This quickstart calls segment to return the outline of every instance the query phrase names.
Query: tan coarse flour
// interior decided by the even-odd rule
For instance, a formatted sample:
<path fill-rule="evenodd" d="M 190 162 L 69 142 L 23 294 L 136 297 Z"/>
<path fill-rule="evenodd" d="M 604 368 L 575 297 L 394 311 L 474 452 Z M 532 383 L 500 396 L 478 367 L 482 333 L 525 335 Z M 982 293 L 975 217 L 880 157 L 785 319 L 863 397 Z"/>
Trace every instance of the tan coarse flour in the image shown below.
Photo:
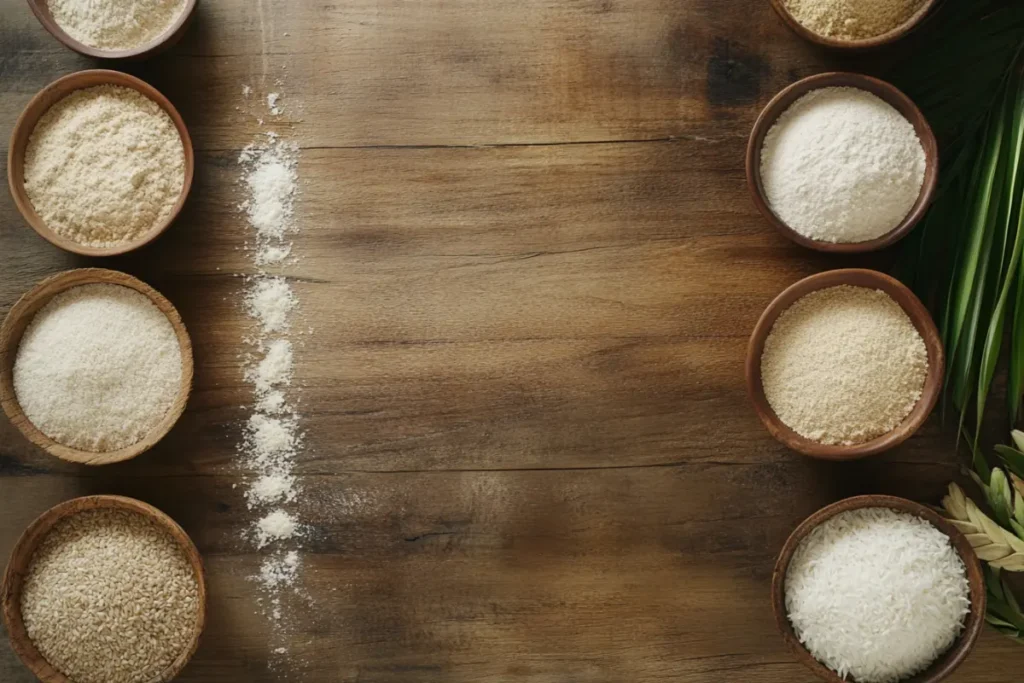
<path fill-rule="evenodd" d="M 159 105 L 133 89 L 117 86 L 102 85 L 76 91 L 59 101 L 42 116 L 32 133 L 26 149 L 24 171 L 25 189 L 37 213 L 49 227 L 66 238 L 87 246 L 104 247 L 132 241 L 168 219 L 182 191 L 185 175 L 184 145 L 172 120 Z"/>
<path fill-rule="evenodd" d="M 845 40 L 860 40 L 878 36 L 898 28 L 910 19 L 924 4 L 925 0 L 782 0 L 785 6 L 797 21 L 811 31 L 820 35 Z"/>
<path fill-rule="evenodd" d="M 186 0 L 47 0 L 47 5 L 54 20 L 69 36 L 90 47 L 107 50 L 126 50 L 142 46 L 158 38 L 169 29 L 181 15 L 187 5 Z"/>
<path fill-rule="evenodd" d="M 779 419 L 803 437 L 825 444 L 860 444 L 890 431 L 902 422 L 920 399 L 929 366 L 925 343 L 905 312 L 888 294 L 878 290 L 843 285 L 816 291 L 802 297 L 779 316 L 765 342 L 761 363 L 761 375 L 766 398 Z"/>
<path fill-rule="evenodd" d="M 196 575 L 183 551 L 168 532 L 140 514 L 123 510 L 97 509 L 76 513 L 59 522 L 44 538 L 32 559 L 25 578 L 20 608 L 28 636 L 47 660 L 75 683 L 146 683 L 165 679 L 166 669 L 190 646 L 198 613 L 199 585 Z"/>
<path fill-rule="evenodd" d="M 127 447 L 141 440 L 160 422 L 171 407 L 180 389 L 182 356 L 178 338 L 168 319 L 147 297 L 128 287 L 106 284 L 79 285 L 56 296 L 36 314 L 26 330 L 18 348 L 12 374 L 17 399 L 29 421 L 50 438 L 70 447 L 95 452 L 105 452 Z"/>

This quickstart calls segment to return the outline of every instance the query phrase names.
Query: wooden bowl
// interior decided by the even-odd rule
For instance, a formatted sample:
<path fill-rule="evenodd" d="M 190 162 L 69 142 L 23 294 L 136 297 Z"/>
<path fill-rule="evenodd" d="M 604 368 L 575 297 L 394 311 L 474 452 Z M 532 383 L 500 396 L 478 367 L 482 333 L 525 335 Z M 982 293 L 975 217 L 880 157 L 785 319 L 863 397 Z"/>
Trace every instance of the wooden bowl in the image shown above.
<path fill-rule="evenodd" d="M 782 234 L 798 244 L 821 252 L 838 253 L 860 253 L 874 251 L 890 246 L 908 234 L 923 217 L 933 198 L 938 181 L 939 167 L 938 145 L 931 128 L 922 113 L 908 97 L 889 83 L 859 74 L 840 72 L 831 72 L 808 77 L 794 83 L 777 94 L 758 116 L 749 139 L 746 154 L 746 172 L 747 182 L 755 205 L 762 215 Z M 828 87 L 853 87 L 872 93 L 893 107 L 912 124 L 924 149 L 926 160 L 925 174 L 920 194 L 906 217 L 891 231 L 875 239 L 856 243 L 834 243 L 810 239 L 788 226 L 771 209 L 763 187 L 761 176 L 761 154 L 765 136 L 782 114 L 796 101 L 811 91 Z"/>
<path fill-rule="evenodd" d="M 170 302 L 150 286 L 127 274 L 111 270 L 90 268 L 67 271 L 48 277 L 20 298 L 10 310 L 0 329 L 0 405 L 8 417 L 27 439 L 52 455 L 67 461 L 92 465 L 103 465 L 131 459 L 149 449 L 167 434 L 182 414 L 191 391 L 193 375 L 192 345 L 186 329 L 177 311 Z M 44 434 L 32 424 L 22 410 L 14 390 L 13 371 L 19 345 L 25 331 L 37 312 L 56 295 L 74 287 L 87 284 L 112 284 L 128 287 L 148 297 L 167 318 L 174 329 L 178 339 L 182 358 L 181 383 L 176 398 L 165 416 L 144 439 L 135 444 L 118 450 L 106 452 L 92 452 L 75 449 L 57 442 Z"/>
<path fill-rule="evenodd" d="M 106 50 L 89 46 L 68 35 L 55 21 L 49 9 L 47 0 L 28 0 L 29 7 L 44 28 L 68 48 L 86 56 L 102 59 L 144 59 L 160 53 L 177 43 L 186 31 L 193 16 L 197 0 L 186 0 L 186 6 L 175 22 L 153 40 L 137 47 L 125 50 Z"/>
<path fill-rule="evenodd" d="M 985 623 L 986 603 L 986 588 L 982 567 L 969 542 L 957 529 L 940 515 L 926 506 L 903 498 L 880 495 L 863 495 L 842 500 L 817 511 L 800 524 L 787 539 L 777 560 L 772 577 L 772 604 L 776 622 L 786 644 L 796 657 L 820 678 L 831 683 L 849 683 L 814 658 L 799 641 L 791 625 L 785 603 L 785 580 L 791 559 L 801 541 L 817 526 L 839 513 L 861 508 L 884 507 L 913 514 L 931 523 L 949 537 L 965 566 L 969 583 L 971 605 L 961 633 L 951 647 L 925 670 L 901 683 L 935 683 L 946 678 L 968 655 Z"/>
<path fill-rule="evenodd" d="M 191 188 L 194 172 L 194 154 L 190 136 L 181 115 L 161 93 L 142 80 L 121 72 L 106 70 L 85 70 L 66 75 L 47 86 L 32 98 L 18 119 L 12 133 L 8 156 L 8 180 L 11 193 L 18 210 L 33 229 L 46 240 L 67 251 L 84 256 L 112 256 L 132 251 L 154 240 L 168 228 L 181 211 Z M 49 228 L 37 213 L 25 190 L 24 181 L 24 161 L 29 139 L 39 120 L 50 107 L 74 91 L 99 85 L 111 85 L 131 88 L 157 103 L 170 117 L 182 140 L 185 157 L 185 175 L 181 192 L 167 219 L 133 241 L 108 247 L 93 247 L 80 244 L 61 235 Z"/>
<path fill-rule="evenodd" d="M 205 574 L 201 558 L 194 544 L 184 530 L 171 518 L 156 508 L 133 498 L 109 495 L 96 495 L 72 499 L 52 507 L 31 523 L 18 540 L 13 550 L 0 587 L 0 606 L 13 650 L 36 677 L 44 683 L 74 683 L 48 663 L 28 636 L 21 615 L 21 593 L 30 562 L 39 544 L 51 529 L 62 519 L 83 511 L 102 508 L 125 510 L 141 514 L 169 532 L 184 552 L 195 573 L 198 585 L 198 611 L 194 630 L 188 646 L 155 681 L 169 681 L 182 670 L 196 651 L 206 620 L 206 595 Z"/>
<path fill-rule="evenodd" d="M 787 288 L 772 301 L 758 320 L 748 345 L 745 369 L 747 389 L 755 410 L 763 423 L 773 437 L 791 449 L 812 457 L 830 460 L 851 460 L 886 451 L 905 441 L 923 424 L 934 407 L 941 392 L 944 372 L 944 351 L 939 333 L 927 310 L 917 297 L 902 283 L 880 272 L 864 269 L 838 269 L 824 272 L 804 278 Z M 898 303 L 910 319 L 926 345 L 929 365 L 921 398 L 903 422 L 890 432 L 863 443 L 854 445 L 827 445 L 803 437 L 782 422 L 771 407 L 765 395 L 761 375 L 761 360 L 766 339 L 779 316 L 796 301 L 809 293 L 838 285 L 849 285 L 881 290 Z"/>
<path fill-rule="evenodd" d="M 771 5 L 790 29 L 803 39 L 824 47 L 843 50 L 864 50 L 882 47 L 890 44 L 902 38 L 918 27 L 923 20 L 938 3 L 938 0 L 926 0 L 920 9 L 901 25 L 885 33 L 875 37 L 857 40 L 843 40 L 818 34 L 801 24 L 789 11 L 784 5 L 783 0 L 771 0 Z"/>

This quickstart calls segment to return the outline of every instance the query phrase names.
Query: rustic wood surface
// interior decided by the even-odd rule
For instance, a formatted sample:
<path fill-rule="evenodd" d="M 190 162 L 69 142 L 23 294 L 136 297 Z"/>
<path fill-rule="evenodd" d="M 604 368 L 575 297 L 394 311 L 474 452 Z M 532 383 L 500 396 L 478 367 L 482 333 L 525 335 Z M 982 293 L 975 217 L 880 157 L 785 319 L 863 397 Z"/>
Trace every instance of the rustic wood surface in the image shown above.
<path fill-rule="evenodd" d="M 934 421 L 894 453 L 850 464 L 810 461 L 773 442 L 746 401 L 743 378 L 744 348 L 757 317 L 775 294 L 800 277 L 829 267 L 878 264 L 880 258 L 824 257 L 784 241 L 756 213 L 742 177 L 745 140 L 759 109 L 785 84 L 838 63 L 792 36 L 763 0 L 345 0 L 206 0 L 182 43 L 164 57 L 123 67 L 161 89 L 184 115 L 195 140 L 198 173 L 187 210 L 167 234 L 135 256 L 89 261 L 59 252 L 24 225 L 6 191 L 0 193 L 0 314 L 41 277 L 85 263 L 123 269 L 154 285 L 179 308 L 195 343 L 197 384 L 184 418 L 161 445 L 133 462 L 94 469 L 63 463 L 30 446 L 7 422 L 0 422 L 0 552 L 6 555 L 25 526 L 51 504 L 84 493 L 123 493 L 157 505 L 185 526 L 207 561 L 210 594 L 209 629 L 181 681 L 200 682 L 599 682 L 646 681 L 811 683 L 814 677 L 786 652 L 773 622 L 769 593 L 771 566 L 788 533 L 810 512 L 845 495 L 888 492 L 934 503 L 957 467 L 951 440 Z M 309 328 L 296 359 L 307 445 L 298 467 L 304 488 L 299 515 L 310 523 L 301 595 L 287 598 L 285 622 L 274 627 L 259 612 L 251 577 L 261 559 L 239 536 L 253 518 L 244 503 L 235 446 L 250 393 L 241 376 L 242 338 L 252 330 L 239 305 L 247 231 L 238 213 L 237 151 L 271 125 L 302 144 L 299 263 L 289 268 Z M 96 64 L 65 49 L 43 30 L 22 0 L 0 0 L 0 143 L 33 93 L 62 74 Z M 1024 648 L 987 631 L 954 683 L 1019 681 Z M 272 123 L 258 103 L 241 98 L 244 82 L 260 97 L 279 90 L 286 112 Z M 5 643 L 0 646 L 0 681 L 16 683 L 32 680 Z"/>

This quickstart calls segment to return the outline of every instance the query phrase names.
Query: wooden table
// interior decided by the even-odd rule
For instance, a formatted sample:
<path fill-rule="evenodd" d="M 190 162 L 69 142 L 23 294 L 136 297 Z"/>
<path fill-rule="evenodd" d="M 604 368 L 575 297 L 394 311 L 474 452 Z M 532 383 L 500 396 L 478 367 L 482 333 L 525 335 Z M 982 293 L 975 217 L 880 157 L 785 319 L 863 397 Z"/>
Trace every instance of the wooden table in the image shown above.
<path fill-rule="evenodd" d="M 6 555 L 24 527 L 47 507 L 73 496 L 104 491 L 135 496 L 167 510 L 191 533 L 208 562 L 212 615 L 205 639 L 181 681 L 424 682 L 809 682 L 813 679 L 783 648 L 770 611 L 768 587 L 775 556 L 792 527 L 816 508 L 850 494 L 882 491 L 935 502 L 957 467 L 951 439 L 934 422 L 908 444 L 885 456 L 845 465 L 809 461 L 772 442 L 747 403 L 742 374 L 746 338 L 769 299 L 794 280 L 821 269 L 867 261 L 823 257 L 789 244 L 759 219 L 748 197 L 741 163 L 746 137 L 759 108 L 784 84 L 835 64 L 791 35 L 763 1 L 677 0 L 345 0 L 205 0 L 185 41 L 165 57 L 125 68 L 151 81 L 180 108 L 195 138 L 198 176 L 186 212 L 167 236 L 135 256 L 95 262 L 64 255 L 27 229 L 6 192 L 0 192 L 0 314 L 39 278 L 87 262 L 129 271 L 156 286 L 179 307 L 195 341 L 198 380 L 188 411 L 167 440 L 136 462 L 96 469 L 66 465 L 30 447 L 5 421 L 0 421 L 0 552 Z M 286 597 L 283 623 L 274 626 L 261 614 L 251 576 L 262 558 L 239 536 L 255 517 L 245 506 L 236 447 L 251 392 L 242 380 L 240 356 L 250 325 L 239 305 L 248 229 L 238 213 L 237 151 L 270 126 L 302 144 L 299 262 L 287 270 L 301 300 L 304 334 L 297 369 L 306 442 L 298 467 L 304 492 L 296 510 L 311 528 L 303 550 L 302 593 Z M 22 0 L 0 1 L 0 139 L 35 92 L 58 76 L 90 65 L 45 34 Z M 1020 680 L 1024 648 L 988 631 L 953 682 L 997 683 Z M 242 85 L 283 94 L 284 116 L 259 126 L 266 109 L 242 97 Z M 0 681 L 22 683 L 32 680 L 5 643 L 0 646 Z"/>

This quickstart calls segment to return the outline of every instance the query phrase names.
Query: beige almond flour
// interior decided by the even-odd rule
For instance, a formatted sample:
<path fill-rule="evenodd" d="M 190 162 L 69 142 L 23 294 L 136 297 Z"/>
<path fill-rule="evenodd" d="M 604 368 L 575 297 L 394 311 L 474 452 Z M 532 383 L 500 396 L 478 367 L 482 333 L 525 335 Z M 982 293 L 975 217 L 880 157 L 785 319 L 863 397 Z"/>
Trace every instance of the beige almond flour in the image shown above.
<path fill-rule="evenodd" d="M 885 434 L 900 424 L 920 400 L 929 366 L 925 343 L 904 310 L 887 294 L 879 290 L 843 285 L 815 291 L 799 299 L 780 315 L 767 338 L 761 360 L 762 383 L 767 400 L 780 420 L 801 436 L 827 445 L 856 445 Z"/>
<path fill-rule="evenodd" d="M 785 7 L 800 24 L 818 35 L 843 40 L 862 40 L 876 37 L 898 28 L 914 16 L 924 4 L 925 0 L 783 0 Z"/>
<path fill-rule="evenodd" d="M 132 88 L 102 85 L 73 92 L 52 106 L 40 119 L 30 137 L 26 150 L 24 170 L 25 189 L 36 211 L 45 223 L 57 233 L 80 244 L 93 247 L 107 247 L 133 241 L 168 219 L 182 191 L 185 173 L 184 145 L 171 118 L 158 104 Z"/>

